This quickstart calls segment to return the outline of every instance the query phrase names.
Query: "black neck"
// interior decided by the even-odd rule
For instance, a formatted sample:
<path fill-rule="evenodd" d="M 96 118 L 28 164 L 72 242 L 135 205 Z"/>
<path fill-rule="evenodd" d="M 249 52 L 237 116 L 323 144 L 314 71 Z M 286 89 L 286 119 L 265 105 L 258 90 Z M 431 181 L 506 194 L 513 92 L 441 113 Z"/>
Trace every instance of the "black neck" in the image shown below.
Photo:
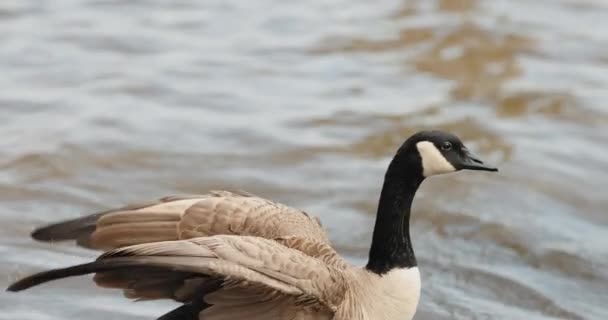
<path fill-rule="evenodd" d="M 414 170 L 418 167 L 411 161 L 404 160 L 397 157 L 391 162 L 387 171 L 379 202 L 376 221 L 374 229 L 368 264 L 366 268 L 374 273 L 383 274 L 394 268 L 409 268 L 417 265 L 410 238 L 409 225 L 411 207 L 414 196 L 423 179 L 421 172 Z"/>

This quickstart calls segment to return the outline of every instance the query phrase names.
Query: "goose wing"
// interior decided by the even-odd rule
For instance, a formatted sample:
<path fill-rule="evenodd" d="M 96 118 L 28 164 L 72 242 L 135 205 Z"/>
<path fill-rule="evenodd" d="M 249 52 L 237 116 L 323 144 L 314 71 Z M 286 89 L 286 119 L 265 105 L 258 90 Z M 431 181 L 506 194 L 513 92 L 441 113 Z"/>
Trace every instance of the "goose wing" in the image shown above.
<path fill-rule="evenodd" d="M 345 271 L 348 267 L 326 243 L 295 237 L 280 238 L 273 240 L 251 236 L 219 235 L 182 240 L 148 243 L 120 248 L 101 255 L 95 262 L 40 273 L 20 280 L 8 288 L 12 291 L 19 291 L 49 281 L 66 277 L 91 273 L 96 273 L 95 280 L 98 285 L 123 289 L 127 297 L 142 299 L 169 298 L 184 302 L 183 306 L 165 315 L 159 319 L 204 319 L 212 320 L 233 319 L 331 319 L 333 313 L 342 300 L 346 291 Z"/>
<path fill-rule="evenodd" d="M 91 215 L 57 223 L 37 229 L 32 234 L 33 238 L 42 241 L 76 240 L 77 244 L 93 249 L 108 250 L 136 244 L 160 241 L 167 241 L 222 234 L 247 235 L 269 238 L 292 236 L 311 238 L 324 243 L 329 243 L 327 236 L 318 219 L 310 216 L 303 211 L 244 192 L 212 191 L 207 194 L 201 195 L 165 197 L 156 201 L 119 208 L 97 213 Z"/>

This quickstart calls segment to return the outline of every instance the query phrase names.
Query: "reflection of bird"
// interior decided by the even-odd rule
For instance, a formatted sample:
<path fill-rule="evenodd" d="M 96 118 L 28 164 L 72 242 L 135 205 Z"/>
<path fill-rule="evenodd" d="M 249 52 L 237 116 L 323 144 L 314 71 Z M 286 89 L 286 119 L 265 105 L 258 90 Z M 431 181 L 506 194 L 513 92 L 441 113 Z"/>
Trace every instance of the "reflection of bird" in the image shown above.
<path fill-rule="evenodd" d="M 424 131 L 414 135 L 404 142 L 389 165 L 380 198 L 368 263 L 362 268 L 351 266 L 335 252 L 318 220 L 299 210 L 245 193 L 218 191 L 199 196 L 169 197 L 153 203 L 126 207 L 48 226 L 34 231 L 33 238 L 46 241 L 74 239 L 84 247 L 110 250 L 91 263 L 39 273 L 23 279 L 10 286 L 8 291 L 19 291 L 48 281 L 71 276 L 96 273 L 94 280 L 99 286 L 123 289 L 127 297 L 138 299 L 173 299 L 184 304 L 158 319 L 168 320 L 187 319 L 332 319 L 346 320 L 361 319 L 411 319 L 415 313 L 420 293 L 420 278 L 409 234 L 410 209 L 415 192 L 426 177 L 465 169 L 495 171 L 471 155 L 458 138 L 451 134 L 435 131 Z"/>

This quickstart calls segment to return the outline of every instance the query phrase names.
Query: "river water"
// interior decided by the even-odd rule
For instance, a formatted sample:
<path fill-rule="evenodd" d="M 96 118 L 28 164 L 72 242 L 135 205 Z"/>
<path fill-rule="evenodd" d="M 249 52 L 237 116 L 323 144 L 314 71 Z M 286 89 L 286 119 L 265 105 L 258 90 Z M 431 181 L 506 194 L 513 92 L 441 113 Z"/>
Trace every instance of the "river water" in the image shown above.
<path fill-rule="evenodd" d="M 295 206 L 321 217 L 337 249 L 355 263 L 364 263 L 369 245 L 377 198 L 386 166 L 397 146 L 410 134 L 420 129 L 439 128 L 459 134 L 473 151 L 502 170 L 497 174 L 466 172 L 426 180 L 415 201 L 412 227 L 414 245 L 422 272 L 423 293 L 417 319 L 608 319 L 608 184 L 608 2 L 600 0 L 418 1 L 313 0 L 292 2 L 275 0 L 237 1 L 2 0 L 0 8 L 0 287 L 31 272 L 88 261 L 98 253 L 69 245 L 36 243 L 27 236 L 35 226 L 131 202 L 172 194 L 199 193 L 211 188 L 237 187 Z M 172 302 L 129 302 L 118 291 L 98 289 L 85 277 L 58 282 L 17 294 L 0 293 L 0 319 L 152 319 L 175 306 Z"/>

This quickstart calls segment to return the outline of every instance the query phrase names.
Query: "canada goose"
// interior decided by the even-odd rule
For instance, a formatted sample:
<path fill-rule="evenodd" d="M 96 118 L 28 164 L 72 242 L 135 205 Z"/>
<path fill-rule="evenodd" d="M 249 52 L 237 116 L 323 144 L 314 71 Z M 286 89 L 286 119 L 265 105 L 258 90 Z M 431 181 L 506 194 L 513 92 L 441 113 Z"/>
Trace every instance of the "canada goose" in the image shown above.
<path fill-rule="evenodd" d="M 410 208 L 416 191 L 424 179 L 430 176 L 467 169 L 474 170 L 498 171 L 472 156 L 457 136 L 439 131 L 423 131 L 413 135 L 403 143 L 389 165 L 380 197 L 368 264 L 363 267 L 352 267 L 333 250 L 319 221 L 302 211 L 243 192 L 214 191 L 204 195 L 164 198 L 152 203 L 129 206 L 47 226 L 33 232 L 32 237 L 41 241 L 76 240 L 78 244 L 89 248 L 109 250 L 93 262 L 39 273 L 25 278 L 11 285 L 8 291 L 20 291 L 45 282 L 66 277 L 94 273 L 94 280 L 99 286 L 123 289 L 126 297 L 136 299 L 173 299 L 184 304 L 159 318 L 163 320 L 192 319 L 218 320 L 223 319 L 277 319 L 394 320 L 413 319 L 420 296 L 420 277 L 409 234 Z"/>

